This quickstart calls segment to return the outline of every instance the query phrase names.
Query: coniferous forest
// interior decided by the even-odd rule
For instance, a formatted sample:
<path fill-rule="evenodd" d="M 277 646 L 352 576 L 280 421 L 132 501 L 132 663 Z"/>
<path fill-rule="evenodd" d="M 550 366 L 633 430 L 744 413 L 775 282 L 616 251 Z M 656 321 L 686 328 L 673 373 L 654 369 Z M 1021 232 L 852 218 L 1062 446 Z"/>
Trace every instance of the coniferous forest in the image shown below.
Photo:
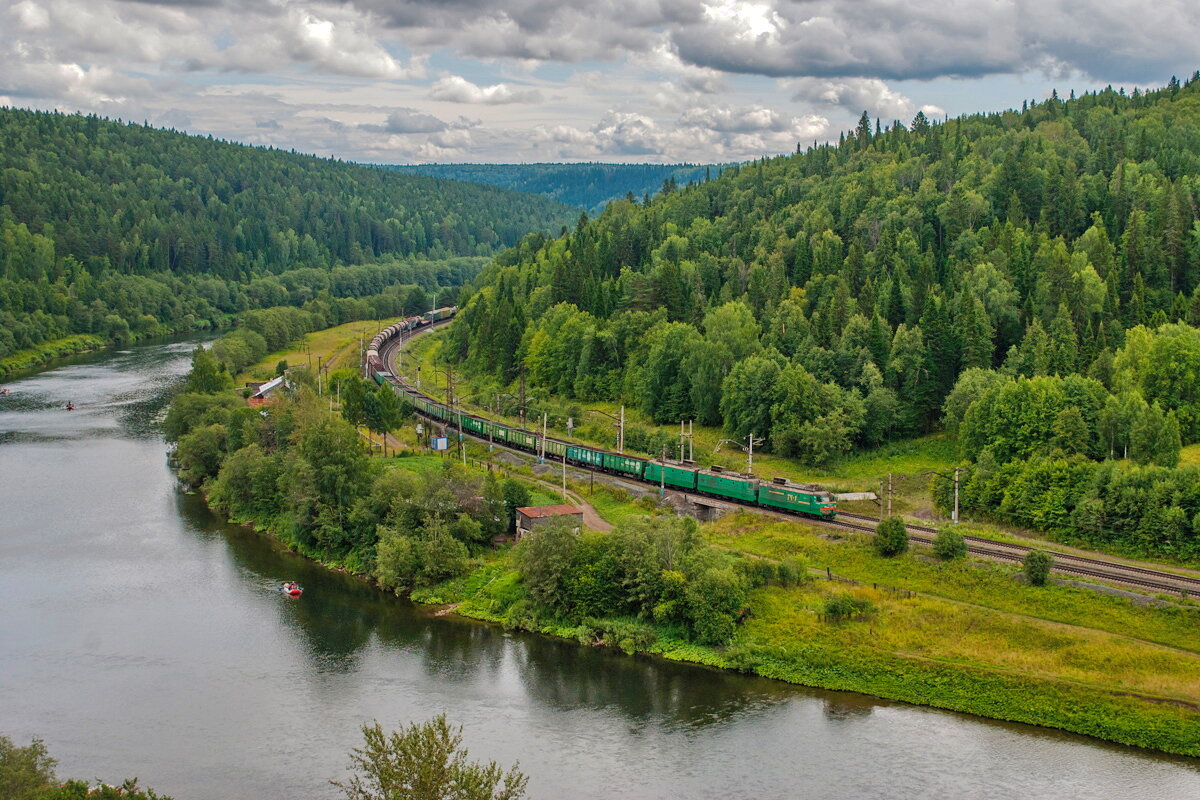
<path fill-rule="evenodd" d="M 15 351 L 74 334 L 90 334 L 110 342 L 209 327 L 242 310 L 286 304 L 300 305 L 319 296 L 368 297 L 395 283 L 420 283 L 429 291 L 439 283 L 452 285 L 474 274 L 476 259 L 510 246 L 532 230 L 556 231 L 575 214 L 565 206 L 539 197 L 496 188 L 393 173 L 277 150 L 255 148 L 88 116 L 0 109 L 0 360 Z M 439 265 L 416 263 L 451 260 Z"/>
<path fill-rule="evenodd" d="M 849 451 L 945 429 L 955 433 L 966 470 L 962 499 L 968 510 L 1135 551 L 1195 557 L 1200 551 L 1200 468 L 1177 468 L 1181 445 L 1200 441 L 1200 146 L 1200 76 L 1148 92 L 1105 91 L 1028 103 L 1018 110 L 933 122 L 920 113 L 908 123 L 863 119 L 837 143 L 727 169 L 714 180 L 664 193 L 649 203 L 619 201 L 555 239 L 533 233 L 487 268 L 451 332 L 453 356 L 477 373 L 513 383 L 521 372 L 534 388 L 568 398 L 623 400 L 664 424 L 693 419 L 741 438 L 755 432 L 773 452 L 822 465 Z"/>

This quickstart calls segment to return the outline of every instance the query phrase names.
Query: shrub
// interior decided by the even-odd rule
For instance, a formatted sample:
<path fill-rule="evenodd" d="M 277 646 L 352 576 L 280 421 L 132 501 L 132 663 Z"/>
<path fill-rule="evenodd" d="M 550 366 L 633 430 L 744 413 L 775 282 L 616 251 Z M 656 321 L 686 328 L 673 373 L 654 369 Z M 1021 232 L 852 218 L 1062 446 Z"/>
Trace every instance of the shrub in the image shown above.
<path fill-rule="evenodd" d="M 825 619 L 830 622 L 839 622 L 852 618 L 861 618 L 871 614 L 875 611 L 875 606 L 871 601 L 865 598 L 859 598 L 847 593 L 840 593 L 829 597 L 826 601 L 824 608 Z"/>
<path fill-rule="evenodd" d="M 1023 562 L 1025 576 L 1031 586 L 1042 586 L 1046 583 L 1054 561 L 1050 554 L 1039 550 L 1031 550 L 1026 556 Z"/>
<path fill-rule="evenodd" d="M 787 559 L 779 563 L 776 571 L 779 585 L 783 587 L 791 587 L 799 585 L 805 582 L 809 579 L 807 563 L 792 559 Z"/>
<path fill-rule="evenodd" d="M 947 561 L 964 557 L 967 552 L 965 538 L 956 530 L 949 526 L 940 528 L 933 541 L 933 549 L 936 556 L 941 559 Z"/>
<path fill-rule="evenodd" d="M 876 529 L 875 548 L 880 555 L 887 557 L 894 557 L 907 551 L 909 542 L 906 526 L 901 518 L 892 516 L 887 518 L 880 522 Z"/>

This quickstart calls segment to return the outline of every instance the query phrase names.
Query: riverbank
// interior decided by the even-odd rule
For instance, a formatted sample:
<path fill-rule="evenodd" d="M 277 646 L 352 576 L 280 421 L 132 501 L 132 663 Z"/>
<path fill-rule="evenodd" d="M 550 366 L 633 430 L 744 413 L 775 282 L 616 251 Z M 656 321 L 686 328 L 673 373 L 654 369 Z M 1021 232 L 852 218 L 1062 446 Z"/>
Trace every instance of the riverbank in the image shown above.
<path fill-rule="evenodd" d="M 17 351 L 0 360 L 0 381 L 16 373 L 34 369 L 45 365 L 57 358 L 98 350 L 108 345 L 104 338 L 91 334 L 80 334 L 44 342 L 34 347 Z"/>
<path fill-rule="evenodd" d="M 918 554 L 882 559 L 858 536 L 830 541 L 823 530 L 742 513 L 700 527 L 705 540 L 743 555 L 808 564 L 809 579 L 794 587 L 766 586 L 751 592 L 749 612 L 728 647 L 708 647 L 683 639 L 677 630 L 630 618 L 573 620 L 549 618 L 532 612 L 509 547 L 475 556 L 465 574 L 409 594 L 414 603 L 450 609 L 459 617 L 597 646 L 745 673 L 815 688 L 848 691 L 990 718 L 1064 730 L 1130 746 L 1195 757 L 1200 750 L 1200 608 L 1180 603 L 1142 604 L 1062 584 L 1038 588 L 1022 584 L 1013 568 L 983 563 L 942 563 Z M 868 611 L 836 621 L 825 614 L 831 600 L 850 597 Z M 609 497 L 600 508 L 637 505 Z M 622 509 L 627 519 L 645 507 Z M 260 521 L 255 527 L 270 532 L 271 525 Z M 371 576 L 358 572 L 358 577 L 375 585 Z M 344 563 L 325 565 L 346 572 Z"/>
<path fill-rule="evenodd" d="M 710 648 L 682 640 L 655 626 L 633 620 L 541 620 L 528 617 L 525 596 L 508 554 L 500 554 L 464 577 L 412 595 L 417 602 L 454 604 L 461 616 L 564 638 L 758 675 L 810 687 L 848 691 L 991 718 L 1065 730 L 1123 744 L 1189 756 L 1200 756 L 1200 639 L 1194 627 L 1200 616 L 1193 607 L 1152 608 L 1066 586 L 1037 589 L 1016 583 L 1011 571 L 979 565 L 933 563 L 916 555 L 897 559 L 888 575 L 909 571 L 922 591 L 868 581 L 876 572 L 871 565 L 859 568 L 857 581 L 832 571 L 833 580 L 813 578 L 794 588 L 770 586 L 753 591 L 749 614 L 728 647 Z M 719 542 L 743 535 L 738 526 L 758 528 L 759 536 L 741 552 L 765 551 L 800 556 L 831 547 L 847 547 L 850 556 L 837 561 L 839 569 L 872 561 L 869 548 L 861 542 L 823 543 L 821 536 L 739 517 L 704 529 L 709 542 Z M 870 612 L 835 622 L 824 612 L 837 596 L 867 602 Z M 975 576 L 988 584 L 980 603 L 958 599 Z M 654 635 L 652 643 L 607 636 L 623 626 Z M 1145 639 L 1118 631 L 1146 629 Z"/>

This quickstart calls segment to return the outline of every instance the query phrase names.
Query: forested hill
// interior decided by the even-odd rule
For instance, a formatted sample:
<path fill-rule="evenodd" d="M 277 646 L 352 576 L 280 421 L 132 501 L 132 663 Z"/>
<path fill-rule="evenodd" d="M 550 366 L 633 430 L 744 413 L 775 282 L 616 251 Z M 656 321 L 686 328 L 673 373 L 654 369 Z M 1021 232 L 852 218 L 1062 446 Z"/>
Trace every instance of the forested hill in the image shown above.
<path fill-rule="evenodd" d="M 295 278 L 298 272 L 390 260 L 488 256 L 532 231 L 556 232 L 577 219 L 578 210 L 544 198 L 497 188 L 387 172 L 346 163 L 85 116 L 0 108 L 0 360 L 12 351 L 71 334 L 94 334 L 113 342 L 142 334 L 199 328 L 243 308 L 301 301 L 323 290 L 337 291 L 327 277 Z M 248 285 L 265 280 L 269 285 L 247 293 Z M 285 272 L 293 275 L 284 285 L 277 278 Z"/>
<path fill-rule="evenodd" d="M 961 454 L 978 465 L 968 501 L 1037 526 L 1112 532 L 1176 543 L 1184 530 L 1200 556 L 1200 472 L 1179 480 L 1108 467 L 1107 459 L 1174 466 L 1182 444 L 1200 440 L 1200 200 L 1200 75 L 1149 93 L 1105 91 L 932 124 L 920 114 L 909 124 L 882 125 L 865 117 L 839 144 L 728 169 L 717 179 L 661 195 L 648 204 L 614 201 L 602 216 L 556 239 L 532 236 L 490 266 L 453 328 L 456 355 L 477 371 L 510 382 L 523 363 L 527 380 L 539 391 L 580 398 L 623 398 L 664 423 L 693 418 L 743 438 L 754 431 L 772 451 L 820 464 L 854 448 L 961 425 Z M 1141 482 L 1140 512 L 1121 499 L 1125 480 Z M 1142 515 L 1171 509 L 1170 524 L 1147 523 Z M 1067 467 L 1044 468 L 1043 458 L 1060 458 Z"/>
<path fill-rule="evenodd" d="M 381 168 L 394 171 L 489 184 L 544 196 L 597 213 L 611 200 L 625 197 L 631 193 L 638 198 L 657 193 L 667 184 L 682 186 L 717 174 L 723 167 L 679 164 L 551 163 L 534 164 L 439 164 L 389 165 Z"/>

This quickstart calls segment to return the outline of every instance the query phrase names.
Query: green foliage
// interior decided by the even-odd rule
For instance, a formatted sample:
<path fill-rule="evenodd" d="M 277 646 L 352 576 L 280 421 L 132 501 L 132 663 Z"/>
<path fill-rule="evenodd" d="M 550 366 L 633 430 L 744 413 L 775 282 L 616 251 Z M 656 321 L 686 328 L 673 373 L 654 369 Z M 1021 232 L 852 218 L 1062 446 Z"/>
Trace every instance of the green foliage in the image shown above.
<path fill-rule="evenodd" d="M 876 553 L 886 557 L 894 557 L 907 551 L 909 544 L 907 529 L 903 520 L 899 517 L 892 516 L 881 521 L 876 528 L 874 543 Z"/>
<path fill-rule="evenodd" d="M 220 424 L 212 424 L 201 428 L 198 428 L 180 438 L 173 454 L 173 461 L 177 465 L 179 477 L 188 488 L 197 488 L 207 480 L 217 475 L 226 451 L 226 427 Z"/>
<path fill-rule="evenodd" d="M 71 780 L 59 784 L 55 774 L 56 760 L 50 756 L 43 742 L 35 738 L 27 747 L 18 747 L 7 737 L 0 734 L 0 796 L 7 800 L 84 800 L 91 797 L 101 800 L 172 800 L 151 790 L 139 787 L 137 779 L 127 780 L 119 786 L 100 784 L 94 786 L 85 781 Z"/>
<path fill-rule="evenodd" d="M 36 738 L 26 747 L 17 746 L 7 737 L 0 734 L 0 796 L 10 800 L 40 800 L 48 795 L 47 789 L 54 783 L 56 760 L 50 756 L 44 742 Z"/>
<path fill-rule="evenodd" d="M 1053 564 L 1053 558 L 1049 553 L 1039 550 L 1030 550 L 1023 560 L 1023 568 L 1026 579 L 1032 586 L 1044 586 L 1048 578 Z"/>
<path fill-rule="evenodd" d="M 232 380 L 225 368 L 217 360 L 210 351 L 202 346 L 197 346 L 193 352 L 192 365 L 184 390 L 188 393 L 199 394 L 217 394 L 232 387 Z"/>
<path fill-rule="evenodd" d="M 285 358 L 276 364 L 274 372 L 276 376 L 282 376 L 288 369 L 288 363 Z"/>
<path fill-rule="evenodd" d="M 964 536 L 951 526 L 942 526 L 938 531 L 933 541 L 933 550 L 936 556 L 944 561 L 948 561 L 965 557 L 967 553 L 967 546 Z"/>
<path fill-rule="evenodd" d="M 717 645 L 726 643 L 732 638 L 738 619 L 746 604 L 748 588 L 745 580 L 732 570 L 711 568 L 705 570 L 688 582 L 685 593 L 690 625 L 696 639 L 700 643 Z"/>
<path fill-rule="evenodd" d="M 823 607 L 823 615 L 827 622 L 838 623 L 851 619 L 862 619 L 871 615 L 877 610 L 874 605 L 869 599 L 844 592 L 835 594 L 827 598 Z"/>
<path fill-rule="evenodd" d="M 524 796 L 527 779 L 515 765 L 506 772 L 494 762 L 484 764 L 470 761 L 468 752 L 462 744 L 462 728 L 452 728 L 443 714 L 427 722 L 411 724 L 401 730 L 385 733 L 379 723 L 362 726 L 364 745 L 350 753 L 352 776 L 347 783 L 334 782 L 347 800 L 516 800 Z"/>
<path fill-rule="evenodd" d="M 697 641 L 709 644 L 724 644 L 732 635 L 745 605 L 751 582 L 733 559 L 697 542 L 695 521 L 640 518 L 621 523 L 611 534 L 576 534 L 566 522 L 555 521 L 523 539 L 517 551 L 517 567 L 533 604 L 565 619 L 579 622 L 586 619 L 633 616 L 667 625 L 679 625 Z M 773 564 L 765 566 L 773 578 L 776 574 Z M 766 575 L 752 569 L 756 577 L 766 581 Z"/>
<path fill-rule="evenodd" d="M 227 421 L 232 410 L 243 406 L 243 402 L 232 393 L 218 394 L 207 394 L 185 393 L 174 397 L 165 417 L 162 427 L 166 439 L 171 442 L 176 442 L 194 429 L 213 424 L 223 424 Z"/>

